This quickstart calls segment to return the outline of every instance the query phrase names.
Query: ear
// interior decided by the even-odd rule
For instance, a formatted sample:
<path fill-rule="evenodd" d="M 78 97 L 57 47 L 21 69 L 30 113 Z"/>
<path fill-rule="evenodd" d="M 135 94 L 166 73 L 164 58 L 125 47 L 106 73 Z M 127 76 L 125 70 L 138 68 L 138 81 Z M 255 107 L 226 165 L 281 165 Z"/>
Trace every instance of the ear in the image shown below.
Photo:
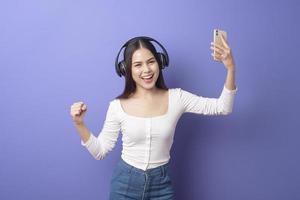
<path fill-rule="evenodd" d="M 161 53 L 157 53 L 157 58 L 158 56 L 159 61 L 161 64 L 161 68 L 164 69 L 166 65 L 166 59 L 165 55 Z"/>
<path fill-rule="evenodd" d="M 125 61 L 121 61 L 120 63 L 119 61 L 118 68 L 119 66 L 119 71 L 121 75 L 126 76 L 126 65 Z"/>

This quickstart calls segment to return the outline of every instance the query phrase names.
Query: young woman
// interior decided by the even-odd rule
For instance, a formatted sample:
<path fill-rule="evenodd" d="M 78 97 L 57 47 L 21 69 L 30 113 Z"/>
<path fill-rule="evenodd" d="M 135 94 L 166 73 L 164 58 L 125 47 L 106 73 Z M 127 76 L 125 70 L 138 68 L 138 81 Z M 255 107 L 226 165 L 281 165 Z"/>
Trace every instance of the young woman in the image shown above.
<path fill-rule="evenodd" d="M 164 82 L 162 71 L 168 65 L 169 61 L 168 54 L 162 45 L 154 39 L 147 37 L 137 37 L 130 40 L 123 45 L 118 54 L 115 67 L 119 76 L 125 76 L 125 88 L 123 93 L 114 99 L 110 101 L 103 127 L 101 132 L 97 137 L 84 125 L 83 118 L 87 111 L 87 106 L 82 102 L 76 102 L 71 107 L 71 114 L 72 118 L 81 138 L 81 144 L 86 147 L 93 157 L 98 160 L 103 159 L 114 147 L 121 129 L 123 146 L 121 158 L 114 170 L 111 181 L 110 198 L 114 200 L 127 199 L 174 199 L 174 194 L 170 174 L 169 162 L 170 158 L 170 151 L 173 141 L 174 132 L 177 122 L 183 113 L 187 112 L 208 115 L 226 115 L 232 112 L 234 99 L 237 89 L 235 85 L 235 66 L 232 54 L 227 42 L 223 39 L 223 47 L 211 42 L 211 49 L 216 51 L 216 55 L 212 55 L 216 61 L 223 62 L 227 70 L 227 78 L 221 94 L 219 98 L 209 98 L 196 95 L 180 88 L 167 88 Z M 163 53 L 157 52 L 152 42 L 156 42 L 163 50 Z M 124 61 L 118 62 L 118 58 L 123 47 L 124 49 Z"/>

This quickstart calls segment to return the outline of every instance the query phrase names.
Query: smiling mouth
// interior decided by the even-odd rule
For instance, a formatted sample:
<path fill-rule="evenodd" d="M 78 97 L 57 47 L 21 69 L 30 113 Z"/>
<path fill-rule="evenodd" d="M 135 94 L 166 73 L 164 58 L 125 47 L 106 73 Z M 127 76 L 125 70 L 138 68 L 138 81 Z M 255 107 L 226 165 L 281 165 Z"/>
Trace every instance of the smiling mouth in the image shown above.
<path fill-rule="evenodd" d="M 151 83 L 153 80 L 154 74 L 151 75 L 151 76 L 147 78 L 142 78 L 144 77 L 140 78 L 146 83 Z"/>
<path fill-rule="evenodd" d="M 148 75 L 147 78 L 143 77 L 141 78 L 144 80 L 151 80 L 153 78 L 154 74 L 153 74 L 149 77 Z"/>

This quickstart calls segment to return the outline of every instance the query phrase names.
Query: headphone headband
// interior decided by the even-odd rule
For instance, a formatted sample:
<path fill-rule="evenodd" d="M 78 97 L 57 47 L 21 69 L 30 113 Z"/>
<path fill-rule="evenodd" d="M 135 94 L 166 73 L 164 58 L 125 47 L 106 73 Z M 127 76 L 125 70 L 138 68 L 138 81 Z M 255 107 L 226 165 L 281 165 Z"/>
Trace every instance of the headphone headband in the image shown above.
<path fill-rule="evenodd" d="M 168 54 L 166 50 L 163 46 L 163 45 L 159 43 L 159 42 L 154 39 L 150 37 L 144 36 L 140 36 L 132 38 L 125 43 L 120 49 L 117 55 L 115 62 L 115 68 L 117 73 L 121 78 L 122 74 L 124 77 L 126 74 L 126 66 L 125 61 L 123 61 L 119 62 L 119 56 L 123 48 L 128 46 L 131 43 L 136 40 L 140 39 L 144 39 L 149 41 L 149 42 L 153 41 L 159 45 L 163 51 L 163 53 L 158 53 L 159 57 L 161 60 L 162 68 L 167 67 L 169 63 L 169 58 Z"/>

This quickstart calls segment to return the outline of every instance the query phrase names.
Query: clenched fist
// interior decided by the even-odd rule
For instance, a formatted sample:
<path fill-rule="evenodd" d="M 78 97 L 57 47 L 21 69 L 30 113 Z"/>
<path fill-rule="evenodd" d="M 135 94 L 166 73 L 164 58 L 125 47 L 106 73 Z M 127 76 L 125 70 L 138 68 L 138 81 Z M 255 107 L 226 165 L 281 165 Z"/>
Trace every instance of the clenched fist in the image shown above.
<path fill-rule="evenodd" d="M 71 110 L 70 113 L 73 119 L 73 120 L 76 124 L 80 124 L 83 123 L 83 118 L 85 114 L 87 111 L 87 106 L 82 102 L 76 102 L 71 106 Z"/>

